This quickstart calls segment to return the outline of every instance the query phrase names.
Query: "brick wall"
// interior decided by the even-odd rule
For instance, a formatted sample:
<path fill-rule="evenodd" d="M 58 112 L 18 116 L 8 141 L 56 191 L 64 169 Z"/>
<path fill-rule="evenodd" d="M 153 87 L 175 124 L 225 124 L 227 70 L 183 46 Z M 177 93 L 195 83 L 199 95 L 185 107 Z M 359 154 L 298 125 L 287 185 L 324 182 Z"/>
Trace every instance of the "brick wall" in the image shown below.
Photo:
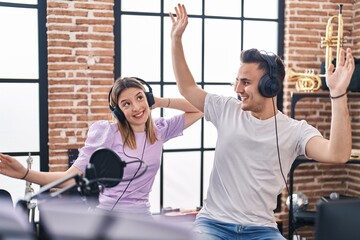
<path fill-rule="evenodd" d="M 343 4 L 344 34 L 346 41 L 345 46 L 352 47 L 354 57 L 360 58 L 360 5 L 359 1 L 343 1 L 331 0 L 309 1 L 291 1 L 286 1 L 285 20 L 285 43 L 284 56 L 286 65 L 296 72 L 300 73 L 304 73 L 306 69 L 314 69 L 315 73 L 319 74 L 321 62 L 325 60 L 325 49 L 320 47 L 320 39 L 326 35 L 326 27 L 328 19 L 332 16 L 338 14 L 338 4 Z M 360 191 L 359 187 L 360 179 L 360 167 L 353 165 L 304 164 L 298 167 L 294 176 L 294 191 L 300 191 L 304 193 L 308 196 L 310 204 L 308 210 L 315 210 L 315 203 L 319 200 L 320 196 L 328 196 L 331 192 L 360 197 Z M 321 131 L 324 136 L 328 138 L 330 132 L 331 110 L 330 99 L 305 98 L 299 101 L 296 106 L 296 113 L 295 118 L 300 119 L 304 119 Z M 353 133 L 353 149 L 360 149 L 360 99 L 349 99 L 349 104 Z M 295 91 L 295 82 L 291 81 L 285 81 L 284 86 L 284 112 L 290 116 L 290 96 L 291 91 Z M 283 227 L 286 235 L 288 227 L 287 218 L 287 214 L 288 210 L 285 203 L 288 192 L 284 191 L 281 218 L 285 220 Z M 308 240 L 313 239 L 313 227 L 305 227 L 297 230 L 298 234 L 304 237 Z M 337 19 L 334 19 L 334 31 L 337 32 Z"/>
<path fill-rule="evenodd" d="M 79 148 L 83 145 L 89 125 L 96 120 L 110 118 L 107 101 L 107 95 L 114 78 L 114 41 L 113 28 L 114 24 L 113 7 L 113 0 L 83 1 L 72 1 L 48 0 L 47 7 L 48 50 L 49 120 L 49 145 L 50 171 L 66 170 L 68 161 L 67 148 Z"/>
<path fill-rule="evenodd" d="M 352 33 L 353 39 L 353 47 L 357 57 L 360 57 L 360 17 L 360 1 L 352 1 L 354 5 L 353 8 L 353 14 L 354 16 Z"/>

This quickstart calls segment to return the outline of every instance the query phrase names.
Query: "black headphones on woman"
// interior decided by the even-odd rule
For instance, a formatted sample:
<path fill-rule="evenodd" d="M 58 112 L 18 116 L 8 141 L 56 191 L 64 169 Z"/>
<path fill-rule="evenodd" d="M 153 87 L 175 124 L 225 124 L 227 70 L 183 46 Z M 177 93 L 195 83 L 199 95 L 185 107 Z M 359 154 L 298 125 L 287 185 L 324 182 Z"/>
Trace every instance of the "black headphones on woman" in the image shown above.
<path fill-rule="evenodd" d="M 276 96 L 280 91 L 280 84 L 278 80 L 277 79 L 277 66 L 276 59 L 275 59 L 266 52 L 260 54 L 262 58 L 267 64 L 269 68 L 269 72 L 263 75 L 260 80 L 258 88 L 261 95 L 267 98 L 271 98 Z"/>
<path fill-rule="evenodd" d="M 119 107 L 117 103 L 116 104 L 115 106 L 111 106 L 110 102 L 112 90 L 114 88 L 112 87 L 109 92 L 108 97 L 109 106 L 110 110 L 115 118 L 119 120 L 121 122 L 126 120 L 125 116 L 123 112 Z M 152 89 L 148 83 L 144 80 L 140 78 L 136 77 L 131 77 L 131 78 L 136 80 L 147 87 L 149 91 L 147 93 L 145 90 L 145 94 L 149 107 L 153 106 L 155 104 L 155 100 L 152 91 Z"/>

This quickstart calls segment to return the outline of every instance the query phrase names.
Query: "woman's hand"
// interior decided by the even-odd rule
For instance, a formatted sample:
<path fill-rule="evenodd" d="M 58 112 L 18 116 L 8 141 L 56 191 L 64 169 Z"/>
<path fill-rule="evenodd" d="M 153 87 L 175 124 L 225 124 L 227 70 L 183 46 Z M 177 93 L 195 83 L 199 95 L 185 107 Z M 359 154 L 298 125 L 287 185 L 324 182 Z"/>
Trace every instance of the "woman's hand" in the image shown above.
<path fill-rule="evenodd" d="M 0 152 L 0 174 L 11 177 L 21 179 L 24 177 L 27 171 L 27 170 L 19 161 L 12 157 L 8 155 L 2 154 Z"/>

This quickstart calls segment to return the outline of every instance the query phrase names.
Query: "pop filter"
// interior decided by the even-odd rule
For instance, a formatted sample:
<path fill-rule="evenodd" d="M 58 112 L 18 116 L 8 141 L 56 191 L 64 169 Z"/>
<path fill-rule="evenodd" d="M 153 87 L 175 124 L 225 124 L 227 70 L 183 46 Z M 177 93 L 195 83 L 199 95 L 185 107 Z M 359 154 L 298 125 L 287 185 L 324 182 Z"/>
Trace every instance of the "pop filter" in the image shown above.
<path fill-rule="evenodd" d="M 120 183 L 123 177 L 124 169 L 126 162 L 122 161 L 116 152 L 108 148 L 100 148 L 95 151 L 90 157 L 90 161 L 94 166 L 96 173 L 97 178 L 99 183 L 105 187 L 110 188 L 115 186 Z"/>

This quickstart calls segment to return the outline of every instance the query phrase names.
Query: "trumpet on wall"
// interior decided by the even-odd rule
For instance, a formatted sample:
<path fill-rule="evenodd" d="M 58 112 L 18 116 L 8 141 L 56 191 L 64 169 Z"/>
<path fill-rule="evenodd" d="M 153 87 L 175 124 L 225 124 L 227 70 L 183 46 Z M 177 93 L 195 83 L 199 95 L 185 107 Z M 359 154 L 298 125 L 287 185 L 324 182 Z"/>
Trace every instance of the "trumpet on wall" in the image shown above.
<path fill-rule="evenodd" d="M 325 70 L 327 70 L 333 59 L 333 54 L 332 56 L 333 48 L 336 47 L 336 59 L 339 59 L 340 49 L 343 45 L 344 40 L 343 35 L 343 24 L 342 9 L 343 5 L 341 3 L 339 6 L 339 14 L 331 17 L 328 20 L 327 26 L 326 29 L 326 37 L 321 39 L 321 47 L 326 47 L 326 49 Z M 337 35 L 333 37 L 333 24 L 332 22 L 336 17 L 338 21 L 337 30 Z"/>
<path fill-rule="evenodd" d="M 321 39 L 321 47 L 326 47 L 325 66 L 325 71 L 327 70 L 333 59 L 332 53 L 335 46 L 336 48 L 336 54 L 337 60 L 339 57 L 339 53 L 344 41 L 343 36 L 343 27 L 342 8 L 343 4 L 339 4 L 339 14 L 331 17 L 328 20 L 326 30 L 326 37 Z M 309 92 L 316 91 L 320 89 L 322 84 L 320 77 L 325 77 L 325 75 L 318 75 L 314 74 L 314 70 L 306 70 L 305 73 L 297 73 L 290 69 L 287 70 L 288 80 L 292 81 L 296 81 L 296 91 L 304 91 Z M 336 17 L 338 21 L 337 31 L 337 35 L 333 37 L 333 24 L 332 22 Z"/>
<path fill-rule="evenodd" d="M 297 91 L 302 91 L 309 92 L 316 91 L 320 89 L 322 85 L 321 78 L 319 78 L 324 76 L 322 75 L 318 75 L 314 74 L 314 70 L 312 69 L 308 69 L 303 73 L 298 73 L 294 72 L 291 68 L 287 68 L 287 79 L 290 81 L 296 81 L 295 87 Z"/>

